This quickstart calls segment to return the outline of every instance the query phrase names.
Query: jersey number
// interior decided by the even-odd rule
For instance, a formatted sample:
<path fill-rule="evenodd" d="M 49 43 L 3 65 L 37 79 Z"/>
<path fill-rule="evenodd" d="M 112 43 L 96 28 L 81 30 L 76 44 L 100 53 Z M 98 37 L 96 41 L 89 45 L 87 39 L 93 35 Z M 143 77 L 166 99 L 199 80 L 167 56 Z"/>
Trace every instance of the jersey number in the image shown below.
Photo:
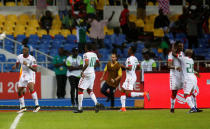
<path fill-rule="evenodd" d="M 194 73 L 194 65 L 189 63 L 187 63 L 188 67 L 187 68 L 187 73 Z"/>
<path fill-rule="evenodd" d="M 90 67 L 94 67 L 95 66 L 96 58 L 97 57 L 91 57 L 90 63 Z"/>

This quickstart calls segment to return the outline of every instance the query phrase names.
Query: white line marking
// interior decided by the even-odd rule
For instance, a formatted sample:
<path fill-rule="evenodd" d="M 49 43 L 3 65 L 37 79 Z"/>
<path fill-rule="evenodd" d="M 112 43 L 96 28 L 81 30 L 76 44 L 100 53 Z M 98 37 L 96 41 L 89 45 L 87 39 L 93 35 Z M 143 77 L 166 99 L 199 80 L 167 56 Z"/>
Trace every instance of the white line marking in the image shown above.
<path fill-rule="evenodd" d="M 10 129 L 16 129 L 16 127 L 20 119 L 23 115 L 25 113 L 21 113 L 19 114 L 18 114 L 10 127 Z"/>

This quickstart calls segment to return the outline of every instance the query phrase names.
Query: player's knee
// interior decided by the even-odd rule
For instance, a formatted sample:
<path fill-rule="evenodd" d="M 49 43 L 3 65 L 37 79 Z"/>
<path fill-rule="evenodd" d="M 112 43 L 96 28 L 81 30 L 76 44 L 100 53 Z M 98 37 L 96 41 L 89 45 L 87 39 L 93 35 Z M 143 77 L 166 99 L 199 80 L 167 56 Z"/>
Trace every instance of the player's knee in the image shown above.
<path fill-rule="evenodd" d="M 89 94 L 93 91 L 91 89 L 87 89 L 87 93 Z"/>
<path fill-rule="evenodd" d="M 83 92 L 83 89 L 79 88 L 78 87 L 78 92 Z"/>

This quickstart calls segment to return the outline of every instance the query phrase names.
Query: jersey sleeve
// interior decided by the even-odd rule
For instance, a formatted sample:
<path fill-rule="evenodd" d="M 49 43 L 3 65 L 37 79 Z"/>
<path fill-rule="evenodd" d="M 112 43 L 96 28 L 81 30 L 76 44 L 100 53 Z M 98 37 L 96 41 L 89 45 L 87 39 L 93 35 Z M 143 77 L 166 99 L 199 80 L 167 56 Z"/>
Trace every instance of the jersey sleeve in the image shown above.
<path fill-rule="evenodd" d="M 70 57 L 68 57 L 66 61 L 66 66 L 71 66 L 71 64 Z"/>
<path fill-rule="evenodd" d="M 168 61 L 173 61 L 173 57 L 171 53 L 169 53 L 168 56 Z"/>
<path fill-rule="evenodd" d="M 184 61 L 185 56 L 182 54 L 177 54 L 177 58 L 182 61 Z"/>
<path fill-rule="evenodd" d="M 118 76 L 122 76 L 122 69 L 121 67 L 118 71 Z"/>
<path fill-rule="evenodd" d="M 98 56 L 95 54 L 96 56 L 96 61 L 99 62 Z"/>
<path fill-rule="evenodd" d="M 32 62 L 31 66 L 33 67 L 37 67 L 37 63 L 35 58 L 33 56 L 32 58 Z"/>
<path fill-rule="evenodd" d="M 104 69 L 104 72 L 108 71 L 107 70 L 107 63 Z"/>
<path fill-rule="evenodd" d="M 16 63 L 20 63 L 20 56 L 17 56 L 17 58 Z"/>
<path fill-rule="evenodd" d="M 83 55 L 83 60 L 85 61 L 89 61 L 89 60 L 86 54 Z"/>

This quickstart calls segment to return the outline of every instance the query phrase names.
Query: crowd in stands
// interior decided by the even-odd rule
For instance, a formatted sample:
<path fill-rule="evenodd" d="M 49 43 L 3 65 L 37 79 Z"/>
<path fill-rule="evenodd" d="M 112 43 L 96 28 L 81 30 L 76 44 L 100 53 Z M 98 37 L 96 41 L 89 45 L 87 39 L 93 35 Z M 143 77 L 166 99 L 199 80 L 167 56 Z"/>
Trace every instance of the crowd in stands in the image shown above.
<path fill-rule="evenodd" d="M 184 48 L 193 48 L 198 59 L 210 59 L 210 53 L 207 49 L 210 47 L 209 24 L 209 7 L 189 0 L 187 7 L 183 6 L 183 14 L 179 15 L 172 15 L 172 16 L 164 14 L 162 9 L 159 10 L 159 15 L 156 14 L 147 16 L 145 12 L 146 5 L 151 5 L 151 1 L 155 6 L 159 3 L 155 0 L 135 0 L 97 0 L 93 1 L 89 0 L 76 0 L 73 4 L 66 0 L 57 0 L 58 12 L 59 15 L 54 16 L 46 7 L 50 0 L 38 0 L 36 15 L 31 17 L 23 15 L 18 17 L 13 16 L 9 19 L 9 16 L 1 16 L 0 22 L 2 27 L 1 32 L 6 31 L 8 35 L 14 35 L 12 38 L 22 42 L 24 38 L 28 37 L 28 44 L 37 49 L 49 55 L 53 56 L 57 55 L 57 49 L 62 47 L 69 51 L 74 47 L 78 47 L 80 53 L 84 53 L 84 47 L 85 43 L 90 42 L 94 43 L 101 59 L 102 60 L 109 60 L 108 55 L 114 50 L 119 56 L 122 61 L 126 58 L 129 46 L 134 45 L 137 47 L 137 51 L 136 55 L 139 60 L 144 60 L 141 52 L 144 47 L 150 49 L 155 60 L 167 60 L 167 55 L 170 50 L 171 44 L 179 40 L 184 43 Z M 114 11 L 108 19 L 103 19 L 103 8 L 105 4 L 123 6 L 123 9 L 120 15 L 119 20 L 120 27 L 111 28 L 107 27 L 109 23 L 115 15 Z M 129 11 L 128 5 L 137 4 L 137 12 L 135 15 Z M 180 0 L 176 0 L 178 3 L 183 4 Z M 26 35 L 21 38 L 21 40 L 19 39 L 20 35 Z M 33 1 L 29 0 L 29 4 L 33 4 Z M 10 19 L 12 19 L 12 23 L 7 23 Z M 19 30 L 23 25 L 23 32 Z M 66 8 L 69 4 L 71 9 Z M 43 61 L 43 57 L 38 60 Z M 11 52 L 10 48 L 7 49 Z M 203 51 L 200 51 L 202 47 Z"/>

